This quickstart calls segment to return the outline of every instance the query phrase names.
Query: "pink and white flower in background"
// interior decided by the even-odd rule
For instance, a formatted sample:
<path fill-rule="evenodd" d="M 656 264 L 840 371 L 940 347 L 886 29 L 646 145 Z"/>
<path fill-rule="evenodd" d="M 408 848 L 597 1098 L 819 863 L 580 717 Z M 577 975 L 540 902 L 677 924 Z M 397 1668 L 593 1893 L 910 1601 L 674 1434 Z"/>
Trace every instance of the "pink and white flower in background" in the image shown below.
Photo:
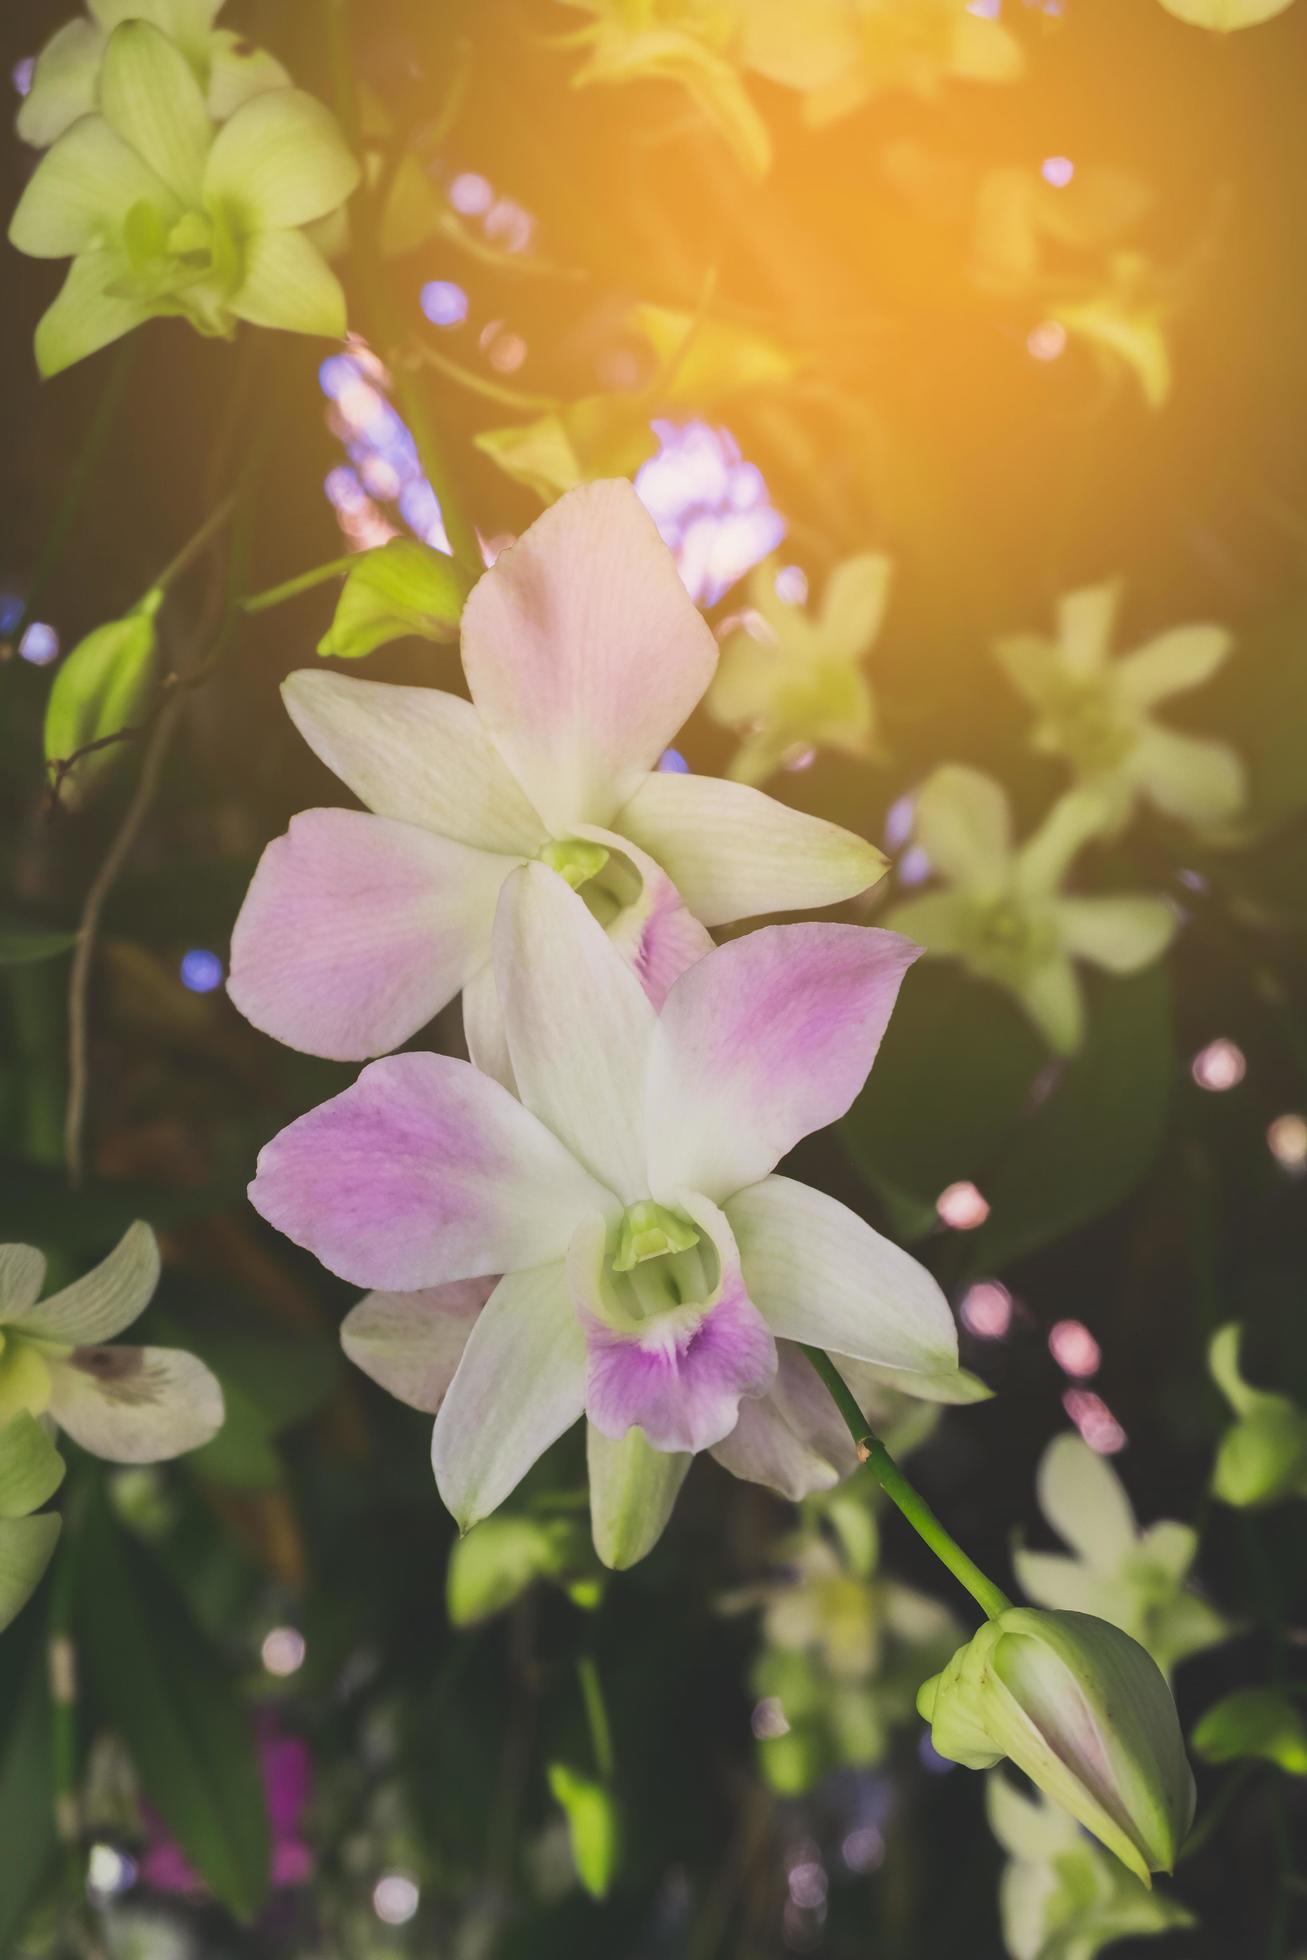
<path fill-rule="evenodd" d="M 628 482 L 600 482 L 571 492 L 543 514 L 479 581 L 463 610 L 462 658 L 471 698 L 311 670 L 292 674 L 283 689 L 290 715 L 309 744 L 367 808 L 305 811 L 265 850 L 233 934 L 230 995 L 251 1023 L 292 1047 L 338 1060 L 364 1060 L 402 1045 L 462 989 L 469 1051 L 485 1070 L 506 1080 L 502 1025 L 490 963 L 492 926 L 501 886 L 517 866 L 540 859 L 575 886 L 659 1004 L 676 975 L 711 948 L 708 928 L 773 912 L 823 907 L 859 894 L 884 874 L 883 855 L 862 838 L 737 783 L 657 770 L 658 761 L 708 687 L 717 663 L 717 642 L 679 580 L 674 561 Z"/>
<path fill-rule="evenodd" d="M 710 951 L 673 982 L 658 1010 L 611 938 L 566 881 L 542 864 L 525 864 L 507 881 L 495 926 L 494 960 L 509 1061 L 520 1101 L 474 1065 L 440 1055 L 408 1053 L 372 1063 L 350 1089 L 292 1123 L 263 1149 L 250 1197 L 263 1216 L 343 1278 L 378 1290 L 353 1315 L 345 1344 L 370 1371 L 420 1406 L 439 1405 L 432 1452 L 439 1491 L 464 1530 L 496 1509 L 545 1449 L 585 1414 L 596 1546 L 611 1565 L 630 1565 L 656 1542 L 693 1454 L 711 1448 L 735 1471 L 797 1491 L 834 1481 L 843 1466 L 813 1446 L 798 1354 L 779 1362 L 787 1343 L 810 1343 L 956 1398 L 957 1338 L 946 1300 L 927 1271 L 837 1201 L 773 1172 L 796 1142 L 845 1113 L 868 1074 L 915 946 L 892 932 L 834 924 L 775 925 Z"/>

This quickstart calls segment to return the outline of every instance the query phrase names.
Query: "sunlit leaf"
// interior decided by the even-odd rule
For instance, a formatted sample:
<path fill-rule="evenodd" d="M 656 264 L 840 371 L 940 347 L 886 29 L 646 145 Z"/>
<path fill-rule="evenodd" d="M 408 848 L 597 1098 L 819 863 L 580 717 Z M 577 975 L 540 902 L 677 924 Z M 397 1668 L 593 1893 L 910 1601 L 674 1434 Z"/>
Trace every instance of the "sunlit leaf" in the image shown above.
<path fill-rule="evenodd" d="M 154 675 L 156 647 L 155 617 L 164 595 L 156 588 L 130 615 L 97 628 L 74 648 L 56 672 L 47 708 L 44 734 L 46 762 L 53 770 L 92 744 L 141 728 Z M 68 808 L 82 804 L 95 784 L 123 760 L 130 745 L 126 739 L 81 756 L 62 777 L 60 796 Z"/>
<path fill-rule="evenodd" d="M 361 555 L 348 573 L 331 626 L 316 647 L 321 656 L 356 659 L 397 638 L 414 637 L 443 642 L 454 639 L 469 583 L 453 557 L 413 540 L 397 538 Z"/>
<path fill-rule="evenodd" d="M 1264 1759 L 1295 1776 L 1307 1776 L 1307 1723 L 1301 1710 L 1288 1696 L 1272 1688 L 1248 1688 L 1233 1692 L 1208 1709 L 1190 1734 L 1195 1753 L 1204 1760 L 1216 1764 L 1250 1758 Z"/>
<path fill-rule="evenodd" d="M 614 1796 L 604 1786 L 558 1761 L 548 1766 L 549 1790 L 566 1814 L 573 1857 L 578 1875 L 586 1890 L 597 1900 L 605 1897 L 616 1873 L 620 1852 L 620 1817 Z"/>

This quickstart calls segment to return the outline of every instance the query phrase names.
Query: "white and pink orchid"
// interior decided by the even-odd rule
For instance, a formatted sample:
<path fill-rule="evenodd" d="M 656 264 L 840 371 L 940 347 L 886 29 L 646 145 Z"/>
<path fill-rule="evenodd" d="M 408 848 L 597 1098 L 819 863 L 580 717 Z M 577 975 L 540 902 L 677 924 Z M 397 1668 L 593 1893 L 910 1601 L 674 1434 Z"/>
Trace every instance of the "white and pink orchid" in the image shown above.
<path fill-rule="evenodd" d="M 822 907 L 859 894 L 883 874 L 884 858 L 864 839 L 736 783 L 658 770 L 660 758 L 713 679 L 718 647 L 630 484 L 614 481 L 580 487 L 544 513 L 478 582 L 463 611 L 461 656 L 472 700 L 425 688 L 373 683 L 320 670 L 293 673 L 283 690 L 290 714 L 310 746 L 367 808 L 308 810 L 266 849 L 234 931 L 230 995 L 250 1022 L 290 1046 L 339 1060 L 363 1060 L 399 1047 L 463 989 L 469 1052 L 487 1072 L 505 1077 L 502 1028 L 490 965 L 491 930 L 501 886 L 519 864 L 541 859 L 578 888 L 659 1003 L 675 976 L 712 946 L 706 928 L 775 911 Z"/>
<path fill-rule="evenodd" d="M 867 1076 L 915 946 L 892 932 L 829 923 L 771 926 L 708 952 L 671 984 L 660 1010 L 584 902 L 547 865 L 526 863 L 507 878 L 495 925 L 494 956 L 509 1064 L 520 1101 L 476 1066 L 442 1055 L 407 1053 L 372 1063 L 353 1086 L 284 1129 L 262 1152 L 250 1196 L 262 1216 L 344 1278 L 379 1290 L 357 1310 L 346 1343 L 367 1369 L 418 1406 L 438 1406 L 432 1453 L 440 1493 L 465 1530 L 502 1503 L 540 1454 L 585 1414 L 596 1541 L 611 1564 L 631 1564 L 657 1539 L 693 1453 L 714 1448 L 730 1468 L 798 1493 L 842 1474 L 809 1411 L 791 1342 L 818 1345 L 950 1399 L 958 1392 L 956 1334 L 946 1301 L 928 1272 L 837 1201 L 773 1172 L 797 1141 L 844 1114 Z"/>

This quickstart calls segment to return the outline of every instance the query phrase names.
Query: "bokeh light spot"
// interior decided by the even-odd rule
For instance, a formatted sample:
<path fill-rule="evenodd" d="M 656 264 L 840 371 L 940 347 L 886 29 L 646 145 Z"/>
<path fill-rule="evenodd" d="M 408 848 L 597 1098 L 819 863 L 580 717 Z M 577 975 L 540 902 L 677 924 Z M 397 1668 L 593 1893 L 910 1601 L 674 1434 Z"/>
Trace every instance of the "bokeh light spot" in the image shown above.
<path fill-rule="evenodd" d="M 1084 1389 L 1068 1389 L 1062 1397 L 1063 1407 L 1086 1443 L 1098 1453 L 1108 1455 L 1117 1453 L 1125 1447 L 1127 1439 L 1125 1431 L 1100 1397 L 1092 1391 Z"/>
<path fill-rule="evenodd" d="M 1048 184 L 1055 188 L 1065 188 L 1072 180 L 1075 173 L 1075 166 L 1073 160 L 1063 155 L 1054 155 L 1044 159 L 1041 165 L 1041 175 Z"/>
<path fill-rule="evenodd" d="M 261 1644 L 261 1659 L 266 1672 L 281 1679 L 297 1672 L 303 1666 L 307 1650 L 305 1638 L 299 1630 L 290 1626 L 279 1626 L 270 1630 Z"/>
<path fill-rule="evenodd" d="M 786 529 L 785 519 L 771 505 L 767 486 L 758 468 L 744 459 L 730 431 L 698 421 L 681 424 L 659 419 L 651 424 L 660 444 L 659 453 L 643 463 L 634 486 L 676 559 L 683 582 L 698 603 L 711 604 L 780 544 Z"/>
<path fill-rule="evenodd" d="M 1268 1148 L 1279 1165 L 1292 1176 L 1300 1176 L 1307 1172 L 1307 1118 L 1297 1113 L 1287 1113 L 1271 1121 L 1266 1134 Z"/>
<path fill-rule="evenodd" d="M 477 173 L 465 172 L 458 174 L 449 185 L 448 194 L 449 204 L 460 214 L 466 216 L 478 216 L 488 211 L 494 200 L 494 192 L 487 179 Z"/>
<path fill-rule="evenodd" d="M 455 326 L 466 320 L 469 308 L 468 294 L 454 281 L 434 280 L 426 283 L 421 289 L 420 305 L 427 319 L 439 327 Z"/>
<path fill-rule="evenodd" d="M 1032 329 L 1027 338 L 1026 347 L 1032 358 L 1045 363 L 1057 360 L 1065 351 L 1068 339 L 1067 331 L 1060 321 L 1046 320 Z"/>
<path fill-rule="evenodd" d="M 135 1884 L 138 1874 L 137 1864 L 132 1857 L 115 1846 L 98 1841 L 90 1847 L 87 1860 L 86 1883 L 87 1895 L 93 1903 L 104 1903 L 126 1892 Z"/>
<path fill-rule="evenodd" d="M 1054 1359 L 1065 1373 L 1084 1380 L 1096 1373 L 1101 1363 L 1101 1347 L 1088 1328 L 1078 1320 L 1068 1319 L 1057 1322 L 1049 1332 L 1048 1347 Z"/>
<path fill-rule="evenodd" d="M 34 621 L 26 628 L 20 641 L 18 650 L 21 658 L 33 665 L 40 667 L 50 665 L 58 658 L 60 650 L 59 636 L 53 626 L 45 622 Z"/>
<path fill-rule="evenodd" d="M 779 1738 L 789 1734 L 791 1725 L 785 1715 L 781 1701 L 776 1697 L 765 1697 L 756 1704 L 751 1714 L 751 1726 L 754 1737 L 760 1740 L 770 1740 Z"/>
<path fill-rule="evenodd" d="M 662 773 L 690 773 L 690 766 L 686 758 L 677 749 L 669 747 L 663 753 L 658 764 L 658 771 Z"/>
<path fill-rule="evenodd" d="M 1246 1059 L 1241 1049 L 1230 1039 L 1222 1037 L 1211 1042 L 1194 1056 L 1191 1065 L 1191 1074 L 1194 1081 L 1200 1088 L 1213 1093 L 1225 1092 L 1239 1085 L 1246 1075 Z"/>
<path fill-rule="evenodd" d="M 983 1224 L 991 1213 L 989 1203 L 973 1182 L 962 1180 L 948 1186 L 936 1199 L 936 1211 L 942 1222 L 951 1229 L 962 1231 L 973 1230 Z"/>
<path fill-rule="evenodd" d="M 1010 1332 L 1013 1316 L 1013 1298 L 1006 1286 L 995 1280 L 986 1279 L 976 1282 L 968 1288 L 960 1303 L 959 1315 L 966 1330 L 981 1339 L 1002 1340 Z"/>
<path fill-rule="evenodd" d="M 182 984 L 191 992 L 202 994 L 213 992 L 221 985 L 224 978 L 224 964 L 215 952 L 204 948 L 187 949 L 180 962 L 179 971 Z"/>
<path fill-rule="evenodd" d="M 396 1926 L 406 1924 L 416 1916 L 420 1901 L 420 1889 L 413 1876 L 400 1872 L 388 1872 L 378 1879 L 372 1891 L 373 1910 L 378 1918 L 388 1925 Z"/>

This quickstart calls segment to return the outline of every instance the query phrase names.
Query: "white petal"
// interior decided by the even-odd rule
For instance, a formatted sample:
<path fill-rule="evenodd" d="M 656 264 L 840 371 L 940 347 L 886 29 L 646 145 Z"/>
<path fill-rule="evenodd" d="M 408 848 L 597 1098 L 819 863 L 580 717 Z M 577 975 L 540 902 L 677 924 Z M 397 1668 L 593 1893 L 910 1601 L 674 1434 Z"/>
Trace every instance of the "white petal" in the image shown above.
<path fill-rule="evenodd" d="M 1171 629 L 1115 664 L 1112 670 L 1114 691 L 1126 704 L 1143 711 L 1173 694 L 1197 687 L 1211 678 L 1227 658 L 1234 641 L 1229 630 L 1211 623 Z"/>
<path fill-rule="evenodd" d="M 958 1365 L 956 1332 L 947 1300 L 927 1270 L 837 1200 L 788 1178 L 772 1176 L 732 1197 L 724 1207 L 737 1239 L 746 1288 L 776 1336 L 896 1369 L 952 1374 Z"/>
<path fill-rule="evenodd" d="M 46 1257 L 36 1248 L 20 1244 L 0 1244 L 0 1325 L 20 1317 L 38 1300 L 44 1282 L 46 1269 Z"/>
<path fill-rule="evenodd" d="M 1066 1543 L 1100 1573 L 1114 1573 L 1137 1544 L 1137 1523 L 1121 1480 L 1107 1461 L 1076 1435 L 1062 1434 L 1052 1440 L 1040 1461 L 1036 1482 L 1039 1504 L 1047 1520 Z"/>
<path fill-rule="evenodd" d="M 560 876 L 540 863 L 521 866 L 505 884 L 496 921 L 494 962 L 513 1071 L 521 1099 L 595 1176 L 628 1203 L 649 1195 L 644 1136 L 644 1078 L 656 1018 L 640 982 L 579 896 Z"/>
<path fill-rule="evenodd" d="M 19 108 L 15 126 L 21 139 L 39 149 L 48 148 L 72 123 L 94 111 L 96 85 L 105 38 L 93 23 L 80 17 L 67 23 L 55 33 L 37 58 L 29 91 Z"/>
<path fill-rule="evenodd" d="M 205 103 L 191 66 L 179 48 L 151 22 L 135 19 L 122 22 L 110 35 L 99 75 L 98 99 L 105 121 L 188 206 L 199 204 L 212 131 Z"/>
<path fill-rule="evenodd" d="M 464 1036 L 469 1058 L 474 1066 L 516 1095 L 516 1087 L 492 961 L 488 960 L 464 986 L 462 1000 Z"/>
<path fill-rule="evenodd" d="M 498 558 L 467 600 L 462 623 L 463 660 L 472 696 L 497 747 L 556 836 L 581 822 L 605 825 L 630 797 L 704 693 L 717 661 L 716 641 L 679 579 L 674 560 L 629 482 L 588 484 L 567 493 Z"/>
<path fill-rule="evenodd" d="M 40 258 L 62 258 L 92 251 L 117 235 L 127 211 L 141 199 L 156 205 L 168 217 L 180 209 L 173 195 L 139 155 L 99 116 L 88 116 L 73 124 L 39 162 L 16 207 L 9 228 L 9 240 L 21 253 Z"/>
<path fill-rule="evenodd" d="M 1087 679 L 1100 672 L 1107 659 L 1120 598 L 1120 585 L 1114 581 L 1096 587 L 1079 590 L 1063 597 L 1058 606 L 1059 647 L 1066 666 L 1076 678 Z"/>
<path fill-rule="evenodd" d="M 638 1428 L 631 1428 L 619 1442 L 608 1438 L 591 1423 L 587 1425 L 587 1461 L 593 1543 L 601 1562 L 611 1570 L 626 1570 L 641 1560 L 654 1548 L 669 1519 L 678 1493 L 693 1460 L 690 1453 L 655 1451 Z"/>
<path fill-rule="evenodd" d="M 87 1275 L 20 1315 L 11 1314 L 7 1317 L 20 1323 L 24 1334 L 79 1346 L 108 1341 L 137 1319 L 151 1299 L 159 1278 L 160 1260 L 156 1237 L 148 1225 L 138 1221 L 129 1227 L 115 1249 Z"/>
<path fill-rule="evenodd" d="M 175 1349 L 89 1346 L 76 1348 L 66 1360 L 50 1362 L 52 1392 L 49 1412 L 76 1442 L 93 1454 L 118 1463 L 151 1463 L 170 1459 L 208 1443 L 222 1426 L 224 1411 L 220 1384 L 206 1366 L 194 1356 Z"/>
<path fill-rule="evenodd" d="M 319 758 L 374 812 L 423 827 L 487 851 L 534 857 L 548 835 L 488 739 L 474 708 L 461 698 L 435 690 L 378 683 L 314 669 L 294 672 L 283 685 L 283 698 L 294 725 Z"/>
<path fill-rule="evenodd" d="M 816 1492 L 829 1489 L 857 1468 L 856 1448 L 839 1411 L 806 1356 L 793 1343 L 779 1342 L 777 1378 L 767 1396 L 742 1400 L 736 1427 L 711 1453 L 735 1477 L 766 1486 L 795 1503 Z"/>
<path fill-rule="evenodd" d="M 340 1331 L 342 1347 L 349 1358 L 361 1371 L 403 1403 L 433 1415 L 437 1413 L 462 1356 L 471 1328 L 493 1289 L 494 1280 L 476 1279 L 405 1293 L 370 1293 L 347 1314 Z"/>
<path fill-rule="evenodd" d="M 561 1262 L 502 1278 L 473 1328 L 456 1373 L 437 1416 L 433 1439 L 433 1466 L 440 1495 L 464 1532 L 497 1508 L 546 1449 L 578 1419 L 584 1406 L 586 1361 L 584 1336 L 568 1288 L 565 1267 Z"/>
<path fill-rule="evenodd" d="M 888 863 L 877 847 L 838 826 L 791 808 L 743 783 L 671 772 L 653 772 L 614 819 L 614 828 L 634 841 L 663 867 L 694 915 L 707 927 L 775 912 L 825 907 L 854 897 L 879 881 Z"/>
<path fill-rule="evenodd" d="M 1056 917 L 1063 942 L 1069 952 L 1118 974 L 1133 973 L 1157 960 L 1173 940 L 1177 927 L 1176 913 L 1165 900 L 1143 896 L 1064 898 L 1056 903 Z"/>
<path fill-rule="evenodd" d="M 244 249 L 242 282 L 228 302 L 232 314 L 257 326 L 339 339 L 347 329 L 347 307 L 342 285 L 317 246 L 300 230 L 265 230 L 252 233 Z"/>
<path fill-rule="evenodd" d="M 913 832 L 934 869 L 948 881 L 967 888 L 987 890 L 1000 888 L 1006 876 L 1011 853 L 1011 823 L 1007 797 L 998 782 L 978 771 L 962 765 L 946 765 L 933 773 L 917 795 Z"/>
<path fill-rule="evenodd" d="M 233 212 L 244 232 L 293 229 L 325 217 L 348 199 L 359 181 L 359 169 L 332 115 L 316 98 L 301 90 L 282 88 L 260 93 L 242 104 L 216 134 L 204 178 L 204 197 L 209 206 L 221 206 Z"/>

